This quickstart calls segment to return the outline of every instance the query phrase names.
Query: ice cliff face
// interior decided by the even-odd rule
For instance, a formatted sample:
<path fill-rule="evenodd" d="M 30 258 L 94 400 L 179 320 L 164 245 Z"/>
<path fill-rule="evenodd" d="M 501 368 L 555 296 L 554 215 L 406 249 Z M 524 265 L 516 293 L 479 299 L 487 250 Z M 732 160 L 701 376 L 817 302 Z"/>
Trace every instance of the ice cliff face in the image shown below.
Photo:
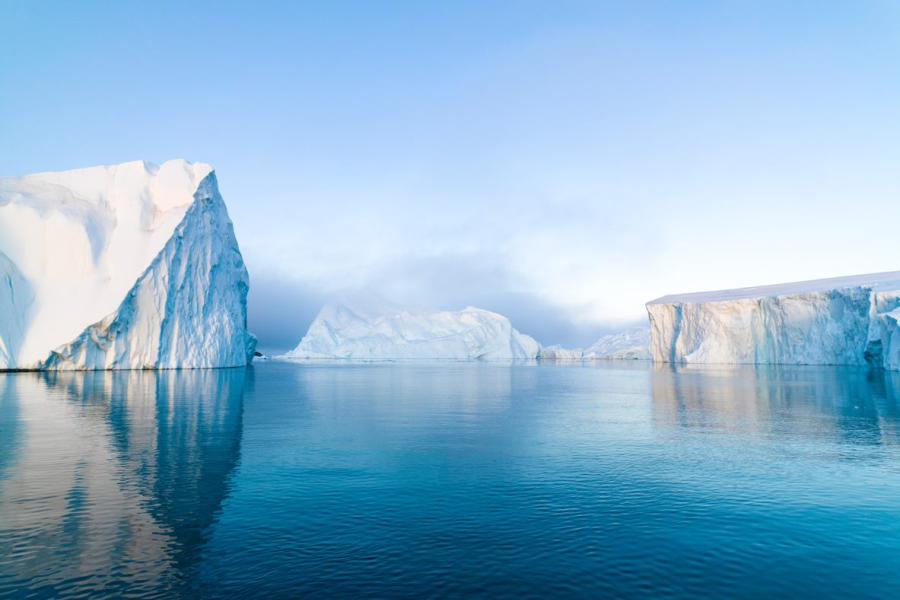
<path fill-rule="evenodd" d="M 900 330 L 898 324 L 900 301 L 900 271 L 750 288 L 662 297 L 647 304 L 651 327 L 650 351 L 654 361 L 684 363 L 870 365 L 892 369 L 900 369 Z"/>
<path fill-rule="evenodd" d="M 515 330 L 507 318 L 492 312 L 470 307 L 460 311 L 432 311 L 404 309 L 383 303 L 367 304 L 337 303 L 323 308 L 298 346 L 280 358 L 297 359 L 335 359 L 391 360 L 396 359 L 504 360 L 529 360 L 538 357 L 540 346 L 534 339 Z"/>
<path fill-rule="evenodd" d="M 248 364 L 256 340 L 246 330 L 247 273 L 213 172 L 209 165 L 170 161 L 158 166 L 142 162 L 12 178 L 0 178 L 0 368 L 99 369 L 228 367 Z"/>
<path fill-rule="evenodd" d="M 650 359 L 649 350 L 649 330 L 646 326 L 603 336 L 587 349 L 567 349 L 557 345 L 542 348 L 540 358 L 544 360 L 569 361 L 606 360 L 646 360 Z"/>

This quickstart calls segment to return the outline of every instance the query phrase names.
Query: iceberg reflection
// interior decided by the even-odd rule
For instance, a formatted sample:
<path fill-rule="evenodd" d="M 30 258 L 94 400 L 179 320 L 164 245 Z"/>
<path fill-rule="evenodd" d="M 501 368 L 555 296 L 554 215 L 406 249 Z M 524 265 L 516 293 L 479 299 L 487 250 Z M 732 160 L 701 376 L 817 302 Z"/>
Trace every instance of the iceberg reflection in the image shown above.
<path fill-rule="evenodd" d="M 900 436 L 898 400 L 900 396 L 900 373 L 850 367 L 793 367 L 789 366 L 681 367 L 657 365 L 651 375 L 654 417 L 657 425 L 687 428 L 706 428 L 764 435 L 796 435 L 833 438 L 855 444 L 899 444 Z"/>
<path fill-rule="evenodd" d="M 126 589 L 133 594 L 142 588 L 184 590 L 190 587 L 194 562 L 229 493 L 229 479 L 240 457 L 244 387 L 254 375 L 247 369 L 220 370 L 23 373 L 0 375 L 0 411 L 18 416 L 2 421 L 17 428 L 0 434 L 0 590 L 24 587 L 52 596 L 58 588 L 116 595 Z"/>

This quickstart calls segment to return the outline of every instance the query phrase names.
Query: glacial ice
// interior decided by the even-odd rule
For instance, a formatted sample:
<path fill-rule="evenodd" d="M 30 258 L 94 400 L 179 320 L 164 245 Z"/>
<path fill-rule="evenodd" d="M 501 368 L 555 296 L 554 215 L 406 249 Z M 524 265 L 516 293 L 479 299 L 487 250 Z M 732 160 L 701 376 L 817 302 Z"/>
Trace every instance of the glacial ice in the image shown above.
<path fill-rule="evenodd" d="M 541 349 L 540 358 L 544 360 L 565 361 L 614 360 L 646 360 L 650 359 L 649 350 L 649 330 L 646 326 L 631 329 L 602 336 L 596 342 L 586 349 L 567 349 L 557 345 L 548 346 Z"/>
<path fill-rule="evenodd" d="M 581 361 L 585 360 L 584 354 L 584 350 L 580 348 L 566 348 L 557 344 L 542 347 L 539 356 L 540 360 L 553 361 Z"/>
<path fill-rule="evenodd" d="M 307 333 L 295 349 L 279 357 L 283 359 L 346 359 L 369 360 L 422 359 L 499 361 L 506 360 L 531 360 L 537 358 L 541 347 L 534 339 L 517 331 L 506 317 L 490 311 L 470 307 L 457 311 L 443 311 L 403 308 L 378 300 L 363 301 L 347 300 L 325 306 L 312 323 Z"/>
<path fill-rule="evenodd" d="M 649 330 L 645 327 L 603 336 L 587 349 L 569 349 L 556 345 L 543 347 L 531 337 L 517 331 L 506 317 L 496 313 L 472 307 L 459 311 L 442 311 L 415 309 L 395 305 L 371 296 L 345 299 L 322 308 L 297 348 L 276 358 L 287 359 L 331 359 L 386 360 L 418 359 L 503 361 L 520 360 L 573 361 L 648 359 Z"/>
<path fill-rule="evenodd" d="M 107 369 L 225 367 L 246 365 L 252 356 L 256 339 L 246 330 L 246 299 L 249 279 L 211 166 L 177 159 L 158 166 L 140 161 L 118 165 L 0 179 L 0 369 Z"/>
<path fill-rule="evenodd" d="M 649 302 L 647 306 L 651 327 L 650 353 L 654 361 L 680 363 L 849 365 L 868 365 L 895 370 L 900 369 L 900 272 L 889 272 L 749 288 L 668 296 Z"/>
<path fill-rule="evenodd" d="M 590 359 L 619 360 L 646 360 L 650 359 L 649 348 L 650 331 L 648 327 L 640 327 L 602 336 L 584 352 L 585 358 Z"/>

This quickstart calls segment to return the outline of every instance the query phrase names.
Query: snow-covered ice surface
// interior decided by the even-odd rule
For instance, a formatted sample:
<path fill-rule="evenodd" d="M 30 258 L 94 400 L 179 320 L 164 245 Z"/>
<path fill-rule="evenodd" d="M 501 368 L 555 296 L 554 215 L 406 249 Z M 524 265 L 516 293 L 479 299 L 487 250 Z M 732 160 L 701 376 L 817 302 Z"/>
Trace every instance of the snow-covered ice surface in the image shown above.
<path fill-rule="evenodd" d="M 158 166 L 140 161 L 117 165 L 0 179 L 0 369 L 101 369 L 222 367 L 246 365 L 256 341 L 246 330 L 246 298 L 249 279 L 211 166 L 177 159 Z"/>
<path fill-rule="evenodd" d="M 355 299 L 328 305 L 322 309 L 297 347 L 293 351 L 276 358 L 289 359 L 416 360 L 481 360 L 485 361 L 532 360 L 538 357 L 540 346 L 534 339 L 514 329 L 506 317 L 489 311 L 471 307 L 458 311 L 439 311 L 402 308 L 380 301 Z"/>
<path fill-rule="evenodd" d="M 666 296 L 647 303 L 651 327 L 650 353 L 654 361 L 675 363 L 868 365 L 900 370 L 900 330 L 898 324 L 900 301 L 900 271 L 739 289 Z"/>
<path fill-rule="evenodd" d="M 544 360 L 569 361 L 576 360 L 582 361 L 597 360 L 646 360 L 650 359 L 649 350 L 649 330 L 646 326 L 601 336 L 596 342 L 586 349 L 567 349 L 557 345 L 549 346 L 542 348 L 540 357 Z"/>

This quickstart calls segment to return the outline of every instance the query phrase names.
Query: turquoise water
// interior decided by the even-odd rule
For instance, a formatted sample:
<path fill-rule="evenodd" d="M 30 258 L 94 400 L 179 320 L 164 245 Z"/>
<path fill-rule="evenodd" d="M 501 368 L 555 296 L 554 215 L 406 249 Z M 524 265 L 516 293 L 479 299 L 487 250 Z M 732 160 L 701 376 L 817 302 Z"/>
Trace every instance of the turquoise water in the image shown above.
<path fill-rule="evenodd" d="M 250 369 L 152 373 L 0 374 L 0 597 L 132 596 L 137 597 L 791 597 L 893 597 L 900 585 L 900 375 L 833 368 L 675 370 L 634 363 L 579 367 L 486 365 L 306 365 L 262 363 Z"/>

